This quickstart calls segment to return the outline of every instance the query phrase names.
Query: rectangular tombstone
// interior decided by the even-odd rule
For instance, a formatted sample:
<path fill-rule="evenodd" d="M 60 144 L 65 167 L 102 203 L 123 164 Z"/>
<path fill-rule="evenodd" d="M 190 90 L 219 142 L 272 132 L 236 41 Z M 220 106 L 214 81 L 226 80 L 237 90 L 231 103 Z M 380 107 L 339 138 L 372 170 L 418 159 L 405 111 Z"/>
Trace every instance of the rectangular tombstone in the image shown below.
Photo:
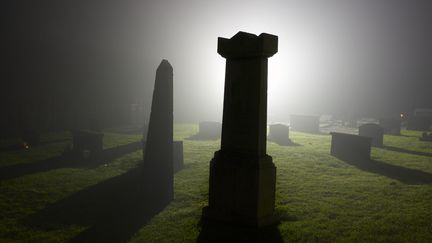
<path fill-rule="evenodd" d="M 149 122 L 146 141 L 144 149 L 143 164 L 143 171 L 146 183 L 149 188 L 149 194 L 163 205 L 167 204 L 173 199 L 174 195 L 173 177 L 174 173 L 173 168 L 173 83 L 173 69 L 171 65 L 167 60 L 163 60 L 157 69 L 153 95 Z"/>
<path fill-rule="evenodd" d="M 223 116 L 221 144 L 221 149 L 216 152 L 210 163 L 209 194 L 209 205 L 203 211 L 203 217 L 207 219 L 256 226 L 264 226 L 275 222 L 274 208 L 275 200 L 276 169 L 270 156 L 266 154 L 267 114 L 267 74 L 268 58 L 276 53 L 278 37 L 264 33 L 258 36 L 243 32 L 239 32 L 230 39 L 218 38 L 218 53 L 226 59 L 226 67 Z"/>
<path fill-rule="evenodd" d="M 359 127 L 359 136 L 369 137 L 372 138 L 372 146 L 378 147 L 382 147 L 383 145 L 383 138 L 384 134 L 383 129 L 380 125 L 371 123 L 367 123 L 369 124 L 365 124 Z"/>
<path fill-rule="evenodd" d="M 290 115 L 290 126 L 293 131 L 297 131 L 309 133 L 319 133 L 319 116 L 301 115 Z"/>
<path fill-rule="evenodd" d="M 289 127 L 283 124 L 273 124 L 269 126 L 269 131 L 268 140 L 276 143 L 280 145 L 287 145 L 291 144 L 291 140 L 289 138 Z"/>
<path fill-rule="evenodd" d="M 385 134 L 398 135 L 400 135 L 401 127 L 401 119 L 393 118 L 383 118 L 379 119 L 379 125 L 382 127 Z"/>
<path fill-rule="evenodd" d="M 332 155 L 344 161 L 359 162 L 367 160 L 370 160 L 371 148 L 372 138 L 349 134 L 342 133 L 332 132 L 331 151 L 331 155 Z"/>

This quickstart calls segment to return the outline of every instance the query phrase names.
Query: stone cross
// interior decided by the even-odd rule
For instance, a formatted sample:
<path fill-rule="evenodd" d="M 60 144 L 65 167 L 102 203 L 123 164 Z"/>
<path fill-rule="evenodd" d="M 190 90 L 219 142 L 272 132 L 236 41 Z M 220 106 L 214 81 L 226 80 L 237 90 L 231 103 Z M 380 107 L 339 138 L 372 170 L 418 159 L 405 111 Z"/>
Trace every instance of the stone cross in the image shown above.
<path fill-rule="evenodd" d="M 204 209 L 203 214 L 204 218 L 257 226 L 267 225 L 275 222 L 274 211 L 276 170 L 271 157 L 266 154 L 267 104 L 267 76 L 268 58 L 272 56 L 277 52 L 278 42 L 278 36 L 263 33 L 258 36 L 249 33 L 239 32 L 230 39 L 218 38 L 218 53 L 226 59 L 226 67 L 221 149 L 215 153 L 214 157 L 210 163 L 209 200 L 209 206 Z"/>

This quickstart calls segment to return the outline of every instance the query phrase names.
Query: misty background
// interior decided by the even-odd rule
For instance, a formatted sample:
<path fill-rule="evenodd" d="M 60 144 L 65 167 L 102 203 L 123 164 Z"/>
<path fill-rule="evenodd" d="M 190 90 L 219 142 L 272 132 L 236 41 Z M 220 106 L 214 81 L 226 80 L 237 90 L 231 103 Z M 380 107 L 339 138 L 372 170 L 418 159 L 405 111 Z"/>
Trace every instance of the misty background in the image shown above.
<path fill-rule="evenodd" d="M 365 0 L 351 1 L 341 0 L 235 1 L 161 0 L 157 1 L 113 0 L 61 1 L 55 0 L 5 0 L 0 3 L 2 45 L 1 46 L 1 107 L 0 130 L 2 134 L 11 134 L 25 127 L 35 127 L 48 130 L 87 126 L 94 119 L 106 127 L 129 123 L 131 103 L 142 102 L 149 113 L 156 69 L 162 59 L 168 59 L 174 69 L 174 116 L 176 122 L 221 121 L 222 113 L 225 60 L 217 54 L 217 37 L 230 38 L 240 30 L 257 34 L 264 32 L 279 36 L 279 52 L 269 59 L 268 121 L 287 121 L 290 114 L 330 114 L 342 116 L 375 117 L 398 116 L 400 112 L 411 113 L 415 107 L 432 108 L 432 2 L 427 0 Z"/>

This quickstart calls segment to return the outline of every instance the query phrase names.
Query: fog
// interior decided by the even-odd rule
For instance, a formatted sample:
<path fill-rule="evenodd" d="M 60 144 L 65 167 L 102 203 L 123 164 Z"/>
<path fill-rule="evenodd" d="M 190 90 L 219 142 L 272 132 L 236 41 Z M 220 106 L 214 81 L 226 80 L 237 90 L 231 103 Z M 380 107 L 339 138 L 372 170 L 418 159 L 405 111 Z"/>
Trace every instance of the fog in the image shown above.
<path fill-rule="evenodd" d="M 1 2 L 2 34 L 6 43 L 2 48 L 2 109 L 3 113 L 2 126 L 8 128 L 37 123 L 46 128 L 81 126 L 89 119 L 99 119 L 106 126 L 127 123 L 129 118 L 129 104 L 142 101 L 145 107 L 150 108 L 156 68 L 162 59 L 168 59 L 174 68 L 174 116 L 176 122 L 196 122 L 204 120 L 221 120 L 222 113 L 225 60 L 216 53 L 218 37 L 230 38 L 240 30 L 257 34 L 264 32 L 279 36 L 279 52 L 269 59 L 268 94 L 268 121 L 287 121 L 289 114 L 330 114 L 346 116 L 379 117 L 397 115 L 401 112 L 410 113 L 416 107 L 432 107 L 432 60 L 432 2 L 425 0 L 348 1 L 344 0 L 315 1 L 112 1 L 91 0 L 87 1 L 9 1 Z"/>

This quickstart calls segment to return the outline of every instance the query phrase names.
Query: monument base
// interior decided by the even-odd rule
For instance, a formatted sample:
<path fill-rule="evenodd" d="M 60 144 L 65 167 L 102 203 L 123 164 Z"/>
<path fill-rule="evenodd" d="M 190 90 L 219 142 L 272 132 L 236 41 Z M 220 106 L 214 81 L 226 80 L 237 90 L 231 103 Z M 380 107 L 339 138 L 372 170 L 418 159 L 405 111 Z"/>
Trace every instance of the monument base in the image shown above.
<path fill-rule="evenodd" d="M 235 153 L 228 153 L 224 151 L 218 151 L 210 163 L 209 200 L 209 206 L 203 209 L 203 220 L 211 220 L 258 227 L 265 226 L 278 223 L 278 218 L 274 215 L 276 172 L 276 168 L 272 161 L 272 157 L 267 155 L 259 157 Z"/>

